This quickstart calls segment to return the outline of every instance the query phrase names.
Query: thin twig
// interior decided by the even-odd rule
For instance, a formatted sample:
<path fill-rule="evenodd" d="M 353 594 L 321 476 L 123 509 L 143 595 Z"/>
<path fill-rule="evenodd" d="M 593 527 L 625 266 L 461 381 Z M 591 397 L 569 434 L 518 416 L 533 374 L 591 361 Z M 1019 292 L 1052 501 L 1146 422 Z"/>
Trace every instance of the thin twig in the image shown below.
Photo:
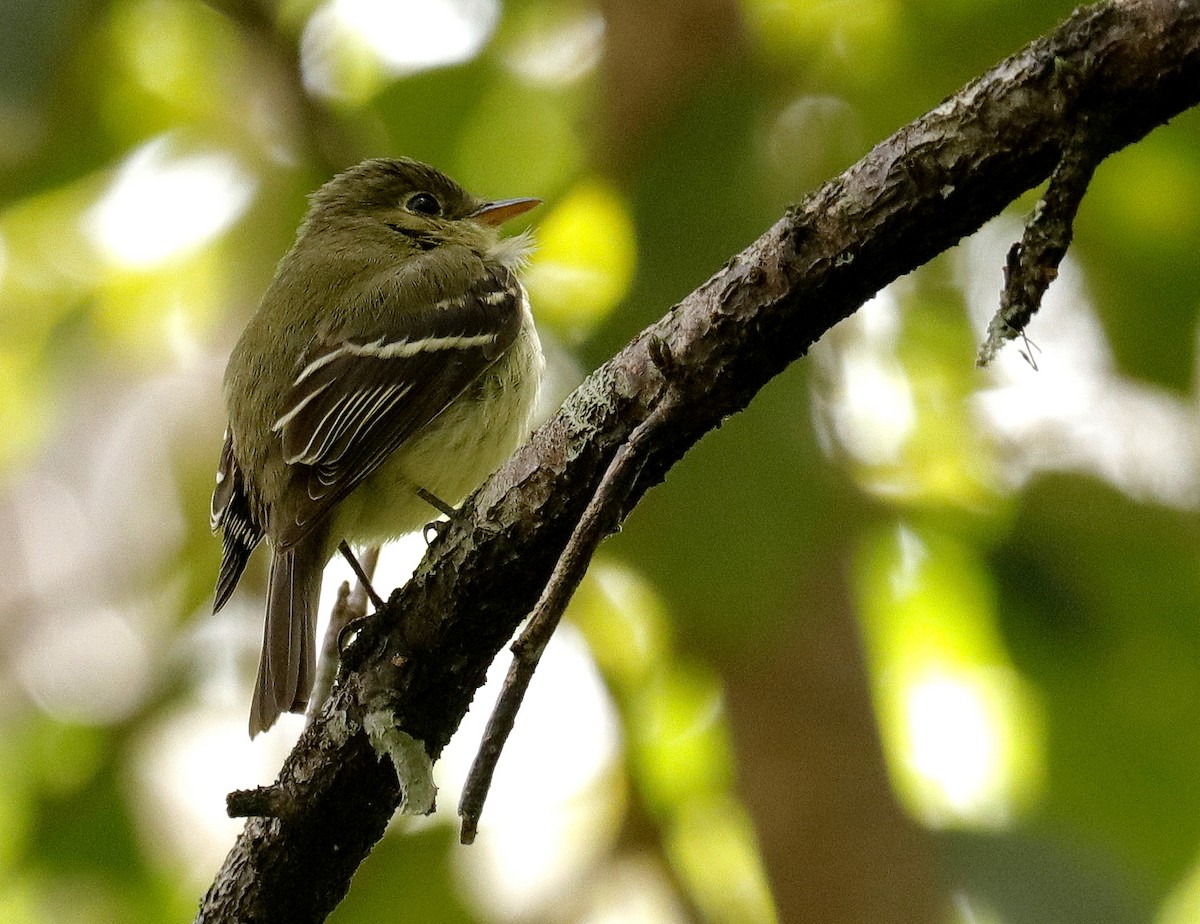
<path fill-rule="evenodd" d="M 464 786 L 458 810 L 462 818 L 461 843 L 470 845 L 475 839 L 479 819 L 498 761 L 537 665 L 567 605 L 577 588 L 600 541 L 616 530 L 623 515 L 623 505 L 644 463 L 644 450 L 655 430 L 667 420 L 674 405 L 670 398 L 665 398 L 631 433 L 627 440 L 618 448 L 562 553 L 535 607 L 525 630 L 512 646 L 514 657 Z"/>

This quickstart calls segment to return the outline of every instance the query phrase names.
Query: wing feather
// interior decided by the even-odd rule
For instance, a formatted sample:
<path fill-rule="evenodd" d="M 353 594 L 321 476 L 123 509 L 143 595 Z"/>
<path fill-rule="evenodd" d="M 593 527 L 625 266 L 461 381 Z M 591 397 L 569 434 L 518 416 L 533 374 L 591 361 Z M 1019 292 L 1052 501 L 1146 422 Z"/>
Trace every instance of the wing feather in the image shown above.
<path fill-rule="evenodd" d="M 222 558 L 215 595 L 214 614 L 224 606 L 238 583 L 252 552 L 262 539 L 264 532 L 251 502 L 243 475 L 235 457 L 232 433 L 227 428 L 210 508 L 210 525 L 213 531 L 222 530 Z"/>
<path fill-rule="evenodd" d="M 291 465 L 310 502 L 295 509 L 294 524 L 281 524 L 280 548 L 288 548 L 305 536 L 319 519 L 381 465 L 390 454 L 443 411 L 514 342 L 521 327 L 522 293 L 518 283 L 507 269 L 483 274 L 464 294 L 394 318 L 388 331 L 330 338 L 306 356 L 273 428 L 280 436 L 285 460 Z"/>

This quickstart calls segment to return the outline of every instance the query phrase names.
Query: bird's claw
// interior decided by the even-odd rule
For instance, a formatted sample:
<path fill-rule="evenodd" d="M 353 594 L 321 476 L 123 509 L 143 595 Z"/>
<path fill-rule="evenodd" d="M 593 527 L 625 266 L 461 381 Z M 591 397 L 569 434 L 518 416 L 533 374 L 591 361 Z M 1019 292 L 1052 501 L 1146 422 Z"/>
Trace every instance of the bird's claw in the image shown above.
<path fill-rule="evenodd" d="M 427 544 L 430 545 L 441 536 L 449 521 L 435 520 L 426 523 L 422 530 L 422 534 Z"/>
<path fill-rule="evenodd" d="M 377 613 L 373 612 L 351 619 L 339 630 L 337 638 L 337 647 L 339 658 L 344 655 L 347 648 L 352 645 L 360 632 Z"/>

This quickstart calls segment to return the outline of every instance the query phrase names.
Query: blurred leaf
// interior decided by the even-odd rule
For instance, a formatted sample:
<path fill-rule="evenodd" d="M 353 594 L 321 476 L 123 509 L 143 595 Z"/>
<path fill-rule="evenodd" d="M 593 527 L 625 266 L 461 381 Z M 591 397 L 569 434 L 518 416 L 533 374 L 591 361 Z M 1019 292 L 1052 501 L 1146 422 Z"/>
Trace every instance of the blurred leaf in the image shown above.
<path fill-rule="evenodd" d="M 539 245 L 526 275 L 526 283 L 539 317 L 571 339 L 580 339 L 607 316 L 626 295 L 633 276 L 636 263 L 636 243 L 634 229 L 623 200 L 611 189 L 595 181 L 576 186 L 539 224 L 537 239 Z"/>
<path fill-rule="evenodd" d="M 952 826 L 1002 828 L 1035 803 L 1044 785 L 1044 745 L 1039 703 L 1011 667 L 997 631 L 990 580 L 973 549 L 936 530 L 903 524 L 866 538 L 858 566 L 857 595 L 883 740 L 899 796 L 915 817 L 935 827 Z"/>

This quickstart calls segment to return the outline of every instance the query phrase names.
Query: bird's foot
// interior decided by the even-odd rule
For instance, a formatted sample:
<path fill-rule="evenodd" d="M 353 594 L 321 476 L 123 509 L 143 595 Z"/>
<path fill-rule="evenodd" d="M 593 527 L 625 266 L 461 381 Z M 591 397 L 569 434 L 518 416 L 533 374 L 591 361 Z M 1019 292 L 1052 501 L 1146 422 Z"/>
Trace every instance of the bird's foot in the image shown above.
<path fill-rule="evenodd" d="M 450 520 L 454 519 L 459 513 L 458 509 L 448 504 L 424 488 L 418 488 L 417 493 L 419 497 Z M 427 523 L 423 528 L 422 533 L 428 546 L 441 535 L 449 522 L 441 520 L 434 520 Z"/>

